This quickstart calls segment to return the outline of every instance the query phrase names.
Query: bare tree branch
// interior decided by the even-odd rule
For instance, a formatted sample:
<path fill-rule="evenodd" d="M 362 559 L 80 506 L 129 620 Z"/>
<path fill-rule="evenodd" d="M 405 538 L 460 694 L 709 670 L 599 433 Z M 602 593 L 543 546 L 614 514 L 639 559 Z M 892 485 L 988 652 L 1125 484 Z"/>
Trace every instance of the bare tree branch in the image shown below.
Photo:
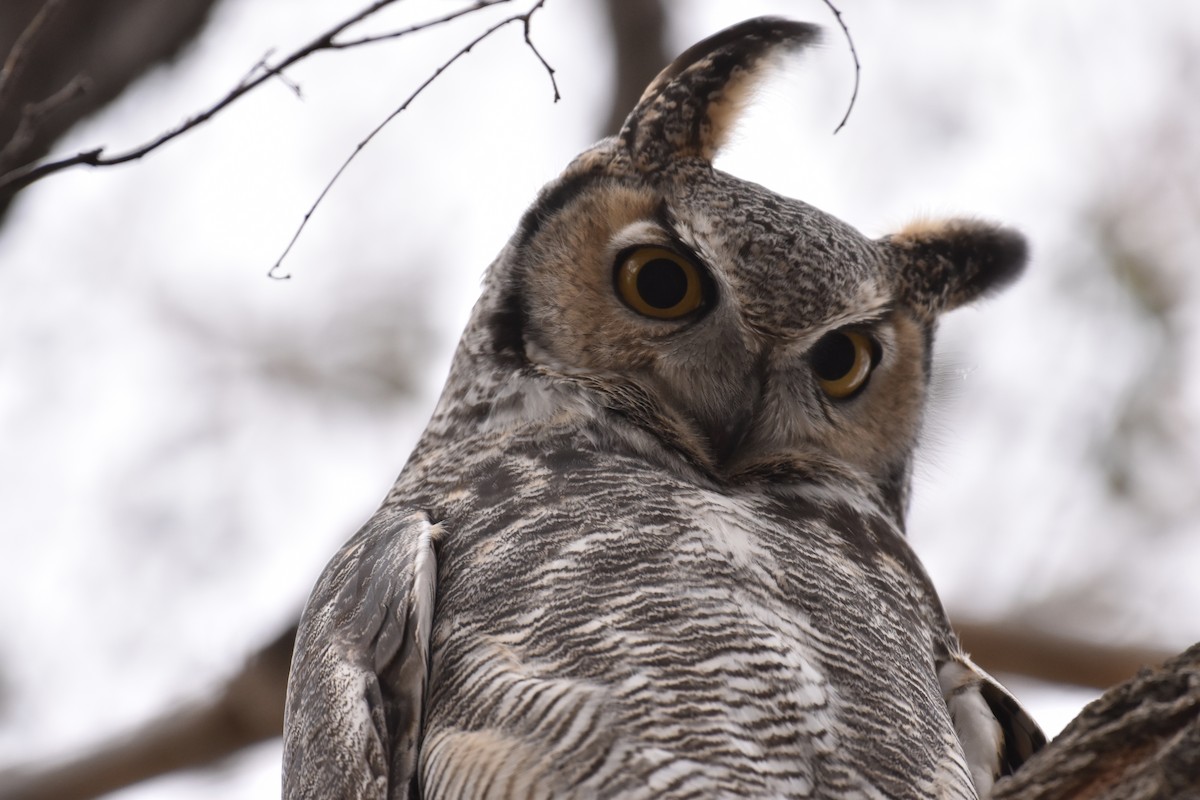
<path fill-rule="evenodd" d="M 366 37 L 354 41 L 338 42 L 335 37 L 398 0 L 377 0 L 370 5 L 312 40 L 275 64 L 260 63 L 260 69 L 253 70 L 222 98 L 212 105 L 150 141 L 126 151 L 107 157 L 104 145 L 79 152 L 72 156 L 39 164 L 30 164 L 18 167 L 0 177 L 0 200 L 4 200 L 31 183 L 71 167 L 81 165 L 97 167 L 110 166 L 140 159 L 170 141 L 204 123 L 250 91 L 302 60 L 320 51 L 346 49 L 404 35 L 407 31 L 399 31 L 383 37 Z M 422 30 L 510 0 L 478 0 L 472 5 L 417 26 L 412 27 L 416 30 Z M 528 26 L 528 17 L 542 5 L 543 0 L 524 15 L 516 15 L 505 22 L 523 20 Z"/>
<path fill-rule="evenodd" d="M 86 800 L 174 771 L 208 765 L 253 744 L 281 735 L 286 682 L 296 632 L 292 626 L 254 655 L 213 697 L 181 709 L 175 709 L 135 731 L 76 758 L 0 771 L 0 796 L 6 800 Z"/>
<path fill-rule="evenodd" d="M 16 128 L 7 144 L 0 150 L 0 164 L 16 160 L 21 152 L 27 149 L 38 136 L 45 118 L 67 104 L 77 99 L 88 92 L 92 83 L 85 75 L 77 75 L 58 91 L 40 102 L 27 104 L 22 111 Z"/>
<path fill-rule="evenodd" d="M 75 758 L 0 772 L 0 796 L 7 800 L 83 800 L 175 770 L 205 766 L 281 733 L 284 695 L 295 632 L 293 625 L 248 659 L 242 670 L 227 681 L 211 700 L 168 713 L 125 736 Z M 1030 632 L 1014 623 L 996 625 L 958 622 L 956 626 L 975 658 L 985 669 L 1102 688 L 1134 675 L 1143 664 L 1155 664 L 1167 660 L 1156 651 L 1112 648 L 1048 634 Z M 1117 675 L 1108 685 L 1099 682 Z"/>
<path fill-rule="evenodd" d="M 8 54 L 0 71 L 0 118 L 7 116 L 17 83 L 28 64 L 30 56 L 39 39 L 43 35 L 48 23 L 62 8 L 62 0 L 47 0 L 42 6 L 19 36 Z"/>
<path fill-rule="evenodd" d="M 1036 629 L 1024 622 L 1010 621 L 985 623 L 955 618 L 954 625 L 965 647 L 984 668 L 990 671 L 1023 675 L 1050 682 L 1105 689 L 1126 680 L 1143 668 L 1161 663 L 1172 655 L 1171 651 L 1145 647 L 1123 647 L 1095 643 L 1076 637 Z"/>
<path fill-rule="evenodd" d="M 217 0 L 177 0 L 169 5 L 153 0 L 90 0 L 86 2 L 31 0 L 6 0 L 0 4 L 0 54 L 6 53 L 0 92 L 0 176 L 22 173 L 44 157 L 54 142 L 74 124 L 112 100 L 148 69 L 173 57 L 202 30 Z M 0 189 L 0 220 L 5 215 L 17 188 Z"/>
<path fill-rule="evenodd" d="M 471 52 L 473 48 L 507 25 L 517 21 L 522 22 L 525 42 L 547 71 L 554 93 L 554 103 L 561 98 L 553 70 L 532 42 L 530 36 L 530 20 L 533 14 L 542 8 L 546 0 L 538 0 L 523 14 L 514 14 L 492 25 L 445 61 L 394 110 L 359 142 L 329 180 L 306 212 L 288 244 L 266 275 L 272 279 L 290 280 L 291 274 L 275 275 L 303 232 L 313 214 L 337 181 L 358 155 L 384 128 L 402 112 L 451 65 Z M 379 41 L 377 37 L 365 37 L 359 43 Z M 492 0 L 491 4 L 509 0 Z"/>

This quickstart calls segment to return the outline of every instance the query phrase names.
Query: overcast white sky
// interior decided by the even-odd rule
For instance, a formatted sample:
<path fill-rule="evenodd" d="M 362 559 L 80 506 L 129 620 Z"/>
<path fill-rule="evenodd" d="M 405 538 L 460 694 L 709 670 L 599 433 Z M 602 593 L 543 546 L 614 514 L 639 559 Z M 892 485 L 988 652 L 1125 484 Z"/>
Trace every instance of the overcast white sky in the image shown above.
<path fill-rule="evenodd" d="M 290 73 L 305 99 L 269 84 L 198 131 L 127 168 L 62 173 L 25 192 L 0 236 L 0 670 L 0 764 L 81 746 L 204 692 L 297 613 L 320 567 L 381 500 L 428 416 L 483 272 L 540 186 L 595 138 L 607 100 L 610 60 L 605 22 L 595 2 L 549 0 L 532 27 L 539 48 L 556 69 L 563 100 L 555 106 L 546 74 L 512 27 L 453 67 L 366 150 L 328 197 L 285 265 L 290 282 L 264 277 L 323 184 L 360 139 L 444 59 L 483 27 L 481 19 L 371 49 L 319 55 Z M 826 25 L 826 45 L 800 59 L 768 87 L 720 167 L 833 212 L 875 236 L 920 215 L 975 214 L 1010 222 L 1029 234 L 1036 254 L 1026 280 L 1003 297 L 953 316 L 941 331 L 939 397 L 917 481 L 911 535 L 952 610 L 1055 621 L 1055 605 L 1071 599 L 1077 630 L 1179 649 L 1198 638 L 1196 482 L 1198 383 L 1183 360 L 1172 372 L 1171 459 L 1151 449 L 1130 466 L 1154 509 L 1112 500 L 1091 461 L 1145 365 L 1165 351 L 1163 332 L 1139 323 L 1136 308 L 1095 264 L 1095 205 L 1120 201 L 1148 162 L 1174 158 L 1172 124 L 1199 139 L 1195 97 L 1200 7 L 1175 0 L 1001 3 L 842 1 L 862 62 L 862 89 L 847 128 L 832 137 L 851 91 L 853 62 L 821 2 L 687 0 L 673 3 L 676 50 L 741 18 L 773 12 Z M 355 9 L 355 3 L 226 1 L 202 39 L 174 66 L 156 71 L 58 148 L 135 145 L 217 98 L 272 46 L 284 53 Z M 1149 200 L 1135 248 L 1185 266 L 1200 262 L 1196 160 Z M 217 772 L 160 780 L 119 795 L 124 798 L 266 797 L 278 793 L 278 746 L 270 743 Z M 1047 729 L 1057 730 L 1090 695 L 1018 686 Z M 445 3 L 413 0 L 370 27 L 381 31 L 446 10 Z M 1181 316 L 1197 311 L 1197 279 L 1175 269 Z M 1196 355 L 1197 330 L 1181 324 L 1182 350 Z"/>

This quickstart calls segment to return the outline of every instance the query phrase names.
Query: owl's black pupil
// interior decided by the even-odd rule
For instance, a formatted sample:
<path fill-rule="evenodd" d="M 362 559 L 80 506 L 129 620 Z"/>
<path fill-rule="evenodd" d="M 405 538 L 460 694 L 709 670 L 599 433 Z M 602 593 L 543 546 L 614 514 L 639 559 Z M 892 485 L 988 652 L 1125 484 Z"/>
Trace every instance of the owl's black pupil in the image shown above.
<path fill-rule="evenodd" d="M 843 333 L 833 331 L 821 338 L 813 348 L 811 358 L 814 371 L 821 380 L 834 381 L 842 378 L 850 372 L 856 362 L 856 349 L 853 341 Z"/>
<path fill-rule="evenodd" d="M 637 290 L 642 300 L 652 307 L 659 309 L 669 309 L 678 305 L 686 296 L 688 288 L 688 278 L 683 268 L 673 261 L 665 258 L 659 258 L 646 262 L 638 272 L 636 280 Z"/>

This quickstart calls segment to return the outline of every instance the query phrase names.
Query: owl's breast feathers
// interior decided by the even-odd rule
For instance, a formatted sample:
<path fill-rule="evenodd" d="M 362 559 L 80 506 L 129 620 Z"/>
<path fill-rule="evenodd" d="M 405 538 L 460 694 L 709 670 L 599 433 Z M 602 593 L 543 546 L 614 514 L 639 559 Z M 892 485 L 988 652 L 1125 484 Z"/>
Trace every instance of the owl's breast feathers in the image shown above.
<path fill-rule="evenodd" d="M 496 427 L 434 450 L 404 473 L 388 506 L 341 552 L 318 588 L 297 648 L 309 689 L 292 697 L 288 714 L 312 736 L 336 736 L 363 756 L 356 771 L 339 762 L 312 764 L 299 755 L 288 763 L 296 775 L 321 773 L 374 790 L 353 797 L 404 797 L 399 788 L 419 781 L 426 798 L 492 797 L 975 797 L 969 769 L 946 700 L 971 682 L 957 679 L 944 692 L 938 681 L 938 665 L 958 657 L 958 647 L 919 564 L 894 526 L 862 499 L 802 483 L 737 491 L 661 469 L 634 452 L 597 451 L 601 433 L 562 425 Z M 436 616 L 431 565 L 436 557 Z"/>
<path fill-rule="evenodd" d="M 936 676 L 935 653 L 948 651 L 953 642 L 921 571 L 895 529 L 881 517 L 864 515 L 860 502 L 794 486 L 784 492 L 730 491 L 657 469 L 637 455 L 594 452 L 585 433 L 548 441 L 544 433 L 522 446 L 510 439 L 503 455 L 462 480 L 474 488 L 445 520 L 448 533 L 438 549 L 443 568 L 432 646 L 434 657 L 423 755 L 429 780 L 444 782 L 445 797 L 468 796 L 475 752 L 490 753 L 477 769 L 530 780 L 514 797 L 543 788 L 552 796 L 707 796 L 929 796 L 934 786 L 958 786 L 962 797 L 972 796 Z"/>

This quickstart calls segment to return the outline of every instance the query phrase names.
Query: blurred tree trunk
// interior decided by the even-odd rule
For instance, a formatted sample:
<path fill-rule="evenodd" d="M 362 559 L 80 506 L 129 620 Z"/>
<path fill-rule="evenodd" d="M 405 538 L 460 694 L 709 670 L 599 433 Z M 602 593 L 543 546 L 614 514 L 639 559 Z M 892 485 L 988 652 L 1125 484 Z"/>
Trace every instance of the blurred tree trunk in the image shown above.
<path fill-rule="evenodd" d="M 175 57 L 204 28 L 216 0 L 5 0 L 0 3 L 0 53 L 6 54 L 0 78 L 0 175 L 45 157 L 54 143 L 73 125 L 108 104 L 148 69 Z M 0 222 L 2 226 L 11 198 L 0 197 Z"/>
<path fill-rule="evenodd" d="M 613 41 L 614 71 L 609 114 L 603 128 L 598 134 L 602 137 L 618 133 L 625 117 L 636 104 L 645 88 L 674 54 L 670 52 L 666 40 L 666 20 L 662 0 L 605 0 Z"/>

